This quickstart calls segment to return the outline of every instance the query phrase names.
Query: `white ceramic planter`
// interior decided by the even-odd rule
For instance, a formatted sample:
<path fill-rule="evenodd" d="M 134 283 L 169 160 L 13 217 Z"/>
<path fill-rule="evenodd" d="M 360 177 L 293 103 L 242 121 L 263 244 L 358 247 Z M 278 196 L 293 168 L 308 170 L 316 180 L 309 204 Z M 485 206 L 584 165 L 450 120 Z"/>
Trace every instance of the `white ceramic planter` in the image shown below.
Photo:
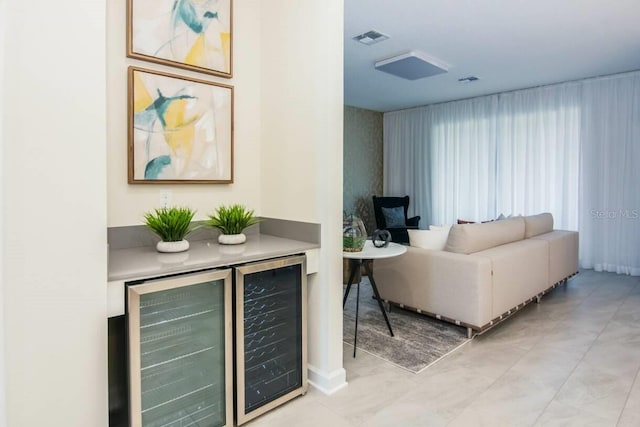
<path fill-rule="evenodd" d="M 189 249 L 189 242 L 186 240 L 180 240 L 182 241 L 169 242 L 159 241 L 156 246 L 157 252 L 168 253 L 172 253 L 181 252 L 185 251 Z"/>
<path fill-rule="evenodd" d="M 230 235 L 220 234 L 218 237 L 218 241 L 220 244 L 229 245 L 243 244 L 246 240 L 246 235 L 242 233 L 238 234 L 234 234 Z"/>

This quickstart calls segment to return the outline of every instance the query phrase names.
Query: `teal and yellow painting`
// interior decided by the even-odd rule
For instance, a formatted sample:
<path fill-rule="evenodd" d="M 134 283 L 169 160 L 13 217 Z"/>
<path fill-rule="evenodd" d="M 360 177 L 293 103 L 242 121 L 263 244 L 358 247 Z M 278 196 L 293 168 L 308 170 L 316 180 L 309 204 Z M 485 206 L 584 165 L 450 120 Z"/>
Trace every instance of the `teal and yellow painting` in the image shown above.
<path fill-rule="evenodd" d="M 128 0 L 128 55 L 135 58 L 148 60 L 227 77 L 232 77 L 232 62 L 231 58 L 232 42 L 232 0 Z"/>
<path fill-rule="evenodd" d="M 129 67 L 129 112 L 130 116 L 129 149 L 129 182 L 233 182 L 233 142 L 232 127 L 233 87 L 134 67 Z"/>

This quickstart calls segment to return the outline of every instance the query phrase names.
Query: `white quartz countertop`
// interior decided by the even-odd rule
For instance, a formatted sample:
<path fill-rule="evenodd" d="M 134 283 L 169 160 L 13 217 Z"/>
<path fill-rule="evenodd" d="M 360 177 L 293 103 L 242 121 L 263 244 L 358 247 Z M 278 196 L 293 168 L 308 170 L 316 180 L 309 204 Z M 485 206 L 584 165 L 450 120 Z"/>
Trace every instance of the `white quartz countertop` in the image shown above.
<path fill-rule="evenodd" d="M 147 246 L 124 249 L 115 249 L 109 251 L 108 281 L 126 281 L 156 277 L 171 274 L 192 271 L 200 269 L 222 267 L 301 253 L 321 246 L 317 244 L 262 234 L 249 235 L 246 243 L 239 245 L 221 245 L 213 240 L 199 240 L 190 242 L 190 249 L 185 252 L 172 254 L 158 253 L 155 248 Z"/>

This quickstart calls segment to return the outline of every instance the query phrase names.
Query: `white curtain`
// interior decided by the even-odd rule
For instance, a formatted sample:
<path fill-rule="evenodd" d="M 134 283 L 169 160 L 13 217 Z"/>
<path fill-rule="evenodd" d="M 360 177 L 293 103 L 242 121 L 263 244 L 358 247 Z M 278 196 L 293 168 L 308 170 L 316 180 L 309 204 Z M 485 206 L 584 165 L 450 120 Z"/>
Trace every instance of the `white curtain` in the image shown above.
<path fill-rule="evenodd" d="M 578 230 L 579 149 L 580 121 L 580 88 L 576 83 L 552 86 L 501 94 L 497 119 L 498 123 L 496 209 L 496 213 L 529 215 L 543 212 L 552 212 L 556 228 Z"/>
<path fill-rule="evenodd" d="M 431 186 L 429 172 L 430 157 L 427 144 L 422 143 L 428 138 L 429 126 L 428 114 L 423 108 L 405 111 L 388 113 L 384 115 L 383 130 L 384 151 L 383 160 L 383 183 L 384 195 L 391 196 L 399 196 L 410 195 L 410 201 L 408 212 L 409 217 L 421 215 L 421 224 L 429 223 L 432 206 L 431 201 Z M 386 126 L 388 120 L 393 121 L 397 126 Z"/>
<path fill-rule="evenodd" d="M 640 275 L 640 73 L 586 81 L 583 86 L 582 125 L 581 134 L 582 152 L 580 182 L 580 258 L 582 267 L 625 274 Z"/>
<path fill-rule="evenodd" d="M 459 219 L 480 221 L 494 219 L 500 214 L 511 215 L 552 212 L 556 228 L 580 230 L 580 266 L 621 273 L 640 275 L 640 193 L 640 173 L 637 166 L 640 162 L 640 71 L 604 78 L 591 79 L 481 97 L 384 114 L 384 188 L 387 195 L 411 195 L 414 213 L 422 216 L 421 227 L 426 228 L 430 224 L 452 223 Z"/>
<path fill-rule="evenodd" d="M 432 185 L 433 208 L 431 218 L 433 224 L 449 224 L 460 218 L 469 220 L 495 218 L 496 160 L 496 124 L 495 117 L 498 107 L 498 96 L 491 96 L 465 101 L 436 105 L 429 108 L 433 124 L 431 128 L 429 146 L 431 150 L 432 160 L 429 166 Z"/>

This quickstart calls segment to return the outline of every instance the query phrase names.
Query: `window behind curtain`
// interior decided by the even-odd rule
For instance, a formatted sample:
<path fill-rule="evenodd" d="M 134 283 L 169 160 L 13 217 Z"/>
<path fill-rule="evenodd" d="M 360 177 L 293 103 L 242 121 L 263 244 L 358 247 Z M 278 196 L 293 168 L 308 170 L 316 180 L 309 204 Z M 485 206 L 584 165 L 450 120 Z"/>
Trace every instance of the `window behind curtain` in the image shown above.
<path fill-rule="evenodd" d="M 640 75 L 638 71 L 572 82 L 389 113 L 384 114 L 384 190 L 411 195 L 417 214 L 425 218 L 424 225 L 454 222 L 457 218 L 485 220 L 508 214 L 530 214 L 548 210 L 553 214 L 555 227 L 580 231 L 580 267 L 640 276 L 640 192 L 638 188 L 640 180 Z"/>
<path fill-rule="evenodd" d="M 546 212 L 552 212 L 557 227 L 577 230 L 578 220 L 580 111 L 579 106 L 579 87 L 568 84 L 560 90 L 536 89 L 426 107 L 431 109 L 431 126 L 427 143 L 431 152 L 430 163 L 433 204 L 431 219 L 434 224 L 452 223 L 459 219 L 482 221 L 494 219 L 501 215 L 524 215 Z"/>

